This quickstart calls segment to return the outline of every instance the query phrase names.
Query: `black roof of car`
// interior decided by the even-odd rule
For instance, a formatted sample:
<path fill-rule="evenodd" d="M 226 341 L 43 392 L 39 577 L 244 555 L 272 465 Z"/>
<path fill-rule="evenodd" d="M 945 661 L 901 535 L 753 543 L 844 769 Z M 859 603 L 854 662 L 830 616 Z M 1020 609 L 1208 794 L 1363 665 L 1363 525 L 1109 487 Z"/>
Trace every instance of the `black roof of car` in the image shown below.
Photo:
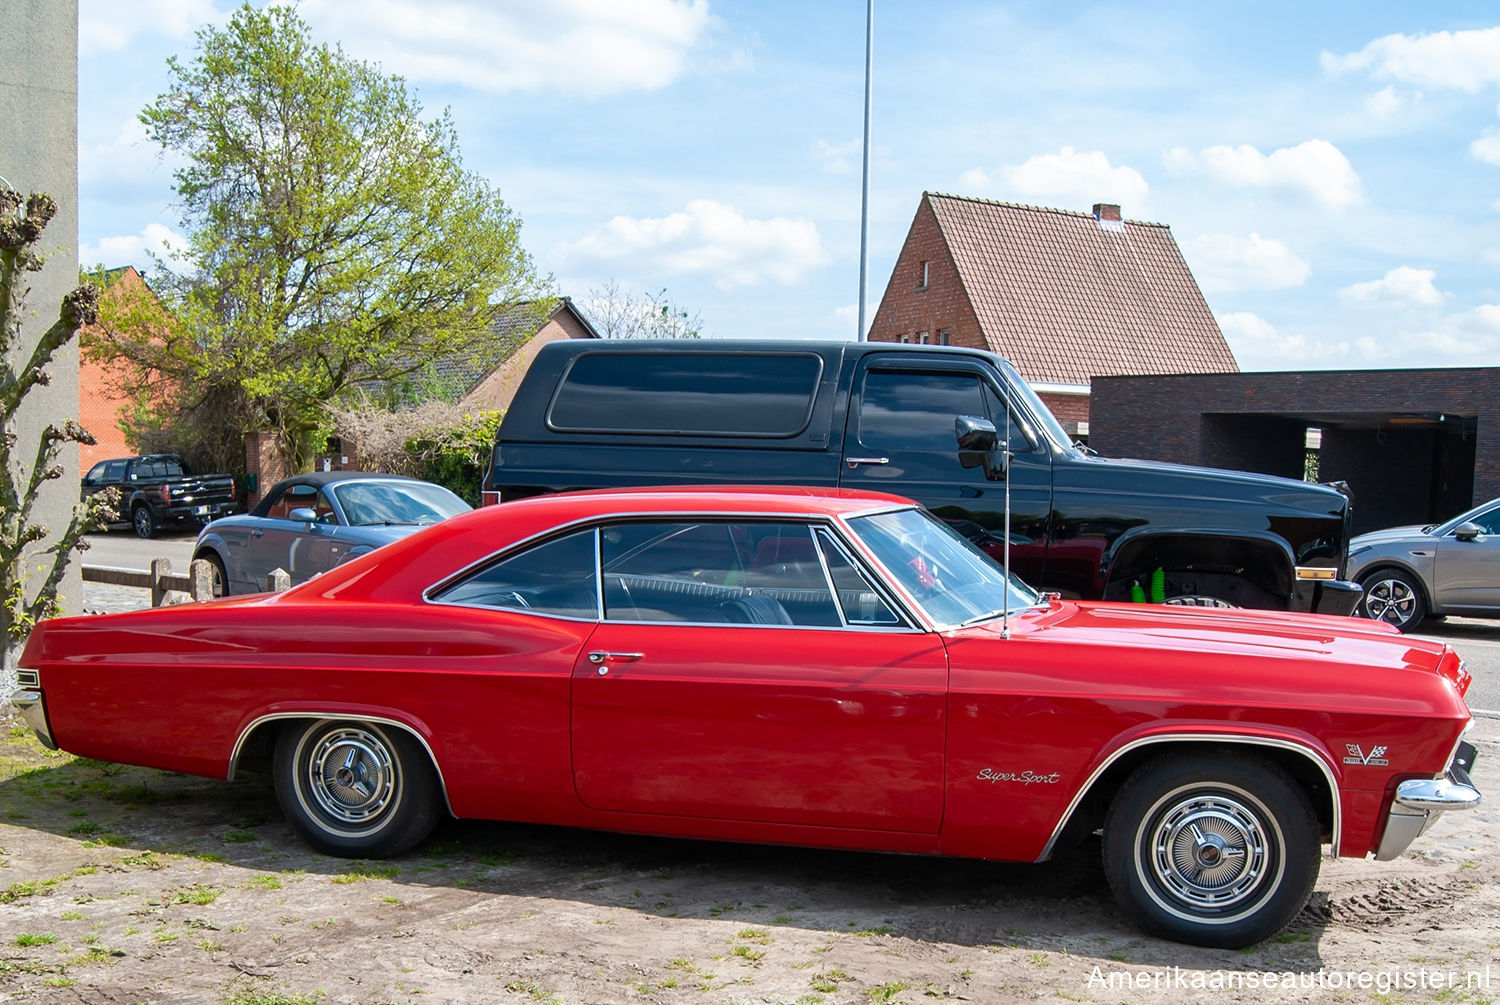
<path fill-rule="evenodd" d="M 269 509 L 270 504 L 287 488 L 294 485 L 307 485 L 320 488 L 325 485 L 335 482 L 349 480 L 386 480 L 412 482 L 418 482 L 422 480 L 407 476 L 384 473 L 346 470 L 320 471 L 296 475 L 281 480 L 272 485 L 252 512 L 253 516 L 264 516 Z"/>

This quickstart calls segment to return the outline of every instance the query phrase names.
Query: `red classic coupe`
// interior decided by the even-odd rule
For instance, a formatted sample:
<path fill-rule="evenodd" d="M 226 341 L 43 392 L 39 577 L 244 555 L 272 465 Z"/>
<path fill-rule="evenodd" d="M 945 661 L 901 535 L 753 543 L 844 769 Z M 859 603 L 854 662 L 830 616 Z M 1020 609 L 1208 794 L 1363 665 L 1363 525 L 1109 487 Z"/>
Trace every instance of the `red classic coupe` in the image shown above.
<path fill-rule="evenodd" d="M 1444 810 L 1472 807 L 1481 798 L 1466 776 L 1469 674 L 1455 652 L 1365 621 L 1311 615 L 1062 601 L 1009 579 L 959 534 L 903 498 L 863 492 L 759 489 L 597 491 L 530 499 L 460 515 L 279 594 L 40 624 L 26 645 L 16 703 L 45 742 L 84 756 L 229 779 L 248 762 L 269 764 L 284 811 L 308 842 L 334 855 L 394 856 L 421 841 L 441 814 L 689 837 L 1034 861 L 1101 829 L 1107 877 L 1124 909 L 1145 929 L 1176 941 L 1241 947 L 1277 933 L 1306 903 L 1321 855 L 1395 857 Z"/>

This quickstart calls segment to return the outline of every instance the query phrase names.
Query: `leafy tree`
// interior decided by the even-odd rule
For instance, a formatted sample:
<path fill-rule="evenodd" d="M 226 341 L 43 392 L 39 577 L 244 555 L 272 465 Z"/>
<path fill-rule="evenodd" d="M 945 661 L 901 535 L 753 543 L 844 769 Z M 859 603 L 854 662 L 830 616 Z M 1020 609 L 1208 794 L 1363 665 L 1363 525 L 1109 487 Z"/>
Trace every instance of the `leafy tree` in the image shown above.
<path fill-rule="evenodd" d="M 595 328 L 603 338 L 699 338 L 702 334 L 702 321 L 699 312 L 690 314 L 670 299 L 665 288 L 654 294 L 637 295 L 621 289 L 612 278 L 601 287 L 591 289 L 584 301 L 584 309 Z"/>
<path fill-rule="evenodd" d="M 0 185 L 0 630 L 7 677 L 18 645 L 37 621 L 58 612 L 57 590 L 74 551 L 87 547 L 82 535 L 96 524 L 114 499 L 97 495 L 74 507 L 65 530 L 55 536 L 35 518 L 34 506 L 43 483 L 63 476 L 58 457 L 67 442 L 94 444 L 94 438 L 73 419 L 47 425 L 35 444 L 21 442 L 17 415 L 31 390 L 51 383 L 48 367 L 55 353 L 69 342 L 79 327 L 94 320 L 98 293 L 91 285 L 80 286 L 62 300 L 58 318 L 28 350 L 22 340 L 21 321 L 26 316 L 27 274 L 43 267 L 35 248 L 57 208 L 55 200 L 44 194 L 33 194 L 23 202 L 20 193 Z M 51 538 L 43 549 L 35 546 Z"/>
<path fill-rule="evenodd" d="M 405 385 L 437 356 L 467 355 L 482 345 L 496 312 L 530 300 L 541 321 L 552 306 L 518 238 L 520 222 L 488 182 L 462 168 L 454 126 L 447 112 L 427 121 L 402 80 L 310 39 L 308 26 L 289 7 L 254 8 L 246 3 L 223 28 L 203 28 L 192 60 L 169 59 L 170 88 L 140 113 L 150 138 L 185 161 L 174 174 L 188 238 L 184 266 L 159 258 L 151 281 L 176 321 L 167 336 L 107 307 L 96 356 L 125 359 L 139 375 L 159 374 L 175 387 L 177 413 L 203 415 L 208 403 L 242 434 L 251 425 L 277 429 L 282 454 L 293 470 L 305 470 L 315 452 L 314 434 L 326 423 L 326 406 L 351 390 Z"/>

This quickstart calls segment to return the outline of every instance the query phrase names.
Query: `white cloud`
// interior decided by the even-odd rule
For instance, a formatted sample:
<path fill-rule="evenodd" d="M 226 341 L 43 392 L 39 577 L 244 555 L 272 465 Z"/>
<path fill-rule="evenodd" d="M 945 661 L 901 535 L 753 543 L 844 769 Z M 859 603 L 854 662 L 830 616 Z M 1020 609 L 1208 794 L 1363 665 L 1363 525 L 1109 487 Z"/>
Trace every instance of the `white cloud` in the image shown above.
<path fill-rule="evenodd" d="M 1470 143 L 1470 152 L 1476 159 L 1491 165 L 1500 166 L 1500 134 L 1492 133 Z"/>
<path fill-rule="evenodd" d="M 1164 164 L 1174 175 L 1203 174 L 1221 183 L 1235 187 L 1291 191 L 1330 208 L 1343 208 L 1360 203 L 1363 199 L 1360 179 L 1343 153 L 1335 145 L 1323 140 L 1309 140 L 1297 145 L 1264 154 L 1251 145 L 1208 147 L 1196 153 L 1181 147 L 1172 148 L 1163 155 Z"/>
<path fill-rule="evenodd" d="M 1102 151 L 1080 152 L 1065 145 L 1057 153 L 1034 156 L 1021 164 L 1002 168 L 1000 174 L 1004 197 L 1052 204 L 1062 208 L 1082 209 L 1100 201 L 1119 203 L 1126 217 L 1138 213 L 1145 202 L 1150 187 L 1139 171 L 1124 165 L 1114 166 Z M 990 180 L 981 169 L 964 173 L 960 180 L 966 184 Z"/>
<path fill-rule="evenodd" d="M 1383 120 L 1391 118 L 1407 104 L 1410 99 L 1407 94 L 1399 91 L 1393 86 L 1388 86 L 1376 92 L 1366 99 L 1364 107 L 1374 118 Z M 1416 96 L 1420 96 L 1418 91 Z"/>
<path fill-rule="evenodd" d="M 1450 88 L 1472 93 L 1500 82 L 1500 27 L 1484 29 L 1411 35 L 1393 34 L 1376 39 L 1357 52 L 1341 55 L 1323 51 L 1320 60 L 1325 71 L 1333 74 L 1367 72 L 1373 77 L 1417 86 Z"/>
<path fill-rule="evenodd" d="M 1310 265 L 1279 241 L 1253 233 L 1246 237 L 1221 234 L 1200 236 L 1188 242 L 1184 251 L 1202 288 L 1209 291 L 1264 290 L 1280 289 L 1302 285 L 1311 273 Z"/>
<path fill-rule="evenodd" d="M 1237 361 L 1244 370 L 1279 370 L 1292 369 L 1308 357 L 1309 343 L 1301 335 L 1283 335 L 1269 322 L 1252 312 L 1229 312 L 1216 314 L 1216 319 Z"/>
<path fill-rule="evenodd" d="M 185 39 L 197 28 L 214 20 L 217 15 L 212 0 L 137 0 L 131 3 L 121 3 L 116 0 L 81 0 L 79 10 L 79 54 L 81 58 L 126 49 L 138 33 L 158 34 L 173 39 Z"/>
<path fill-rule="evenodd" d="M 503 5 L 441 0 L 305 0 L 298 9 L 321 37 L 338 39 L 352 53 L 414 80 L 454 84 L 494 94 L 555 90 L 592 97 L 637 90 L 655 90 L 671 84 L 687 70 L 689 53 L 705 38 L 713 21 L 707 0 L 514 0 Z"/>
<path fill-rule="evenodd" d="M 989 174 L 981 168 L 976 167 L 965 171 L 959 176 L 959 192 L 980 192 L 989 190 L 992 184 L 992 180 Z"/>
<path fill-rule="evenodd" d="M 666 273 L 707 276 L 722 290 L 773 282 L 789 285 L 800 281 L 809 270 L 828 261 L 816 225 L 810 220 L 778 217 L 764 220 L 750 219 L 734 207 L 702 198 L 691 202 L 685 210 L 660 218 L 615 217 L 597 231 L 558 250 L 563 259 L 605 262 L 626 261 Z"/>
<path fill-rule="evenodd" d="M 841 175 L 851 173 L 862 160 L 862 140 L 857 139 L 841 144 L 832 144 L 822 139 L 815 140 L 814 152 L 825 172 Z"/>
<path fill-rule="evenodd" d="M 102 238 L 97 244 L 83 243 L 79 249 L 79 260 L 81 268 L 90 269 L 97 265 L 113 268 L 131 265 L 144 272 L 149 270 L 153 263 L 152 254 L 164 259 L 175 268 L 183 268 L 186 263 L 187 240 L 163 224 L 151 222 L 138 234 Z"/>
<path fill-rule="evenodd" d="M 1435 271 L 1401 266 L 1387 272 L 1381 279 L 1358 283 L 1339 289 L 1336 294 L 1343 303 L 1357 305 L 1403 307 L 1433 307 L 1442 305 L 1444 296 L 1434 285 Z"/>

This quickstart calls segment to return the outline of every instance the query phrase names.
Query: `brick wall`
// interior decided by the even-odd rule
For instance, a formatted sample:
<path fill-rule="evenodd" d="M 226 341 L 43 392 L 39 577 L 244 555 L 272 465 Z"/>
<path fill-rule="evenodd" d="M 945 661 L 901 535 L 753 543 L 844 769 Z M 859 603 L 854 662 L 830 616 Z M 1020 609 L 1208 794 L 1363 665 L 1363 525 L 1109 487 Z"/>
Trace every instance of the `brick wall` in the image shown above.
<path fill-rule="evenodd" d="M 246 510 L 253 509 L 271 486 L 276 482 L 288 476 L 285 466 L 275 449 L 275 435 L 268 431 L 254 431 L 245 436 L 245 451 L 247 478 Z M 248 487 L 253 482 L 253 491 Z"/>
<path fill-rule="evenodd" d="M 1346 479 L 1355 493 L 1354 520 L 1356 531 L 1403 523 L 1420 523 L 1453 515 L 1479 502 L 1500 496 L 1500 368 L 1095 377 L 1092 382 L 1091 445 L 1105 455 L 1139 457 L 1194 464 L 1225 465 L 1282 474 L 1296 446 L 1298 429 L 1311 426 L 1325 429 L 1320 479 Z M 1442 414 L 1476 420 L 1472 432 L 1451 433 L 1441 425 L 1409 426 L 1389 418 Z"/>
<path fill-rule="evenodd" d="M 940 231 L 928 200 L 923 197 L 868 333 L 869 341 L 899 342 L 904 334 L 914 343 L 921 332 L 928 332 L 931 342 L 938 343 L 940 331 L 948 330 L 950 344 L 978 348 L 988 348 L 972 305 L 960 281 L 957 269 Z M 927 263 L 926 286 L 921 285 L 923 261 Z"/>

